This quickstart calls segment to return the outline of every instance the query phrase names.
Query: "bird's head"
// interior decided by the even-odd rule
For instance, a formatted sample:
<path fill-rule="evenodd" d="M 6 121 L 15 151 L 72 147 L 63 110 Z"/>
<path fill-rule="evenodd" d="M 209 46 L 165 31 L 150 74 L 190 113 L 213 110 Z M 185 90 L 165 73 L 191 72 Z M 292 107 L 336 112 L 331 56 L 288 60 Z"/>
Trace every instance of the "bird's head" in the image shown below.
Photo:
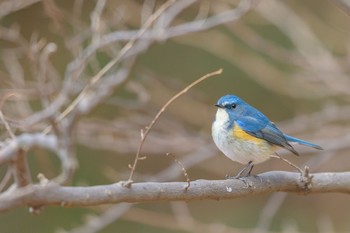
<path fill-rule="evenodd" d="M 238 97 L 234 95 L 225 95 L 219 99 L 215 105 L 218 109 L 216 117 L 216 120 L 222 121 L 224 122 L 229 121 L 233 121 L 233 120 L 238 118 L 243 111 L 246 104 L 243 100 Z"/>

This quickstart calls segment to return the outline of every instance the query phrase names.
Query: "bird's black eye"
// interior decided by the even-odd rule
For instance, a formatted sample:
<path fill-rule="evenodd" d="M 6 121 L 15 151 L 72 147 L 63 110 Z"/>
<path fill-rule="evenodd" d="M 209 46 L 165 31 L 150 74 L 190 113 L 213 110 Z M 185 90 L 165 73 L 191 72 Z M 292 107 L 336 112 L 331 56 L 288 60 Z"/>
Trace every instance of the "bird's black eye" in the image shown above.
<path fill-rule="evenodd" d="M 228 109 L 235 109 L 237 105 L 234 103 L 232 104 L 227 104 L 225 107 Z"/>

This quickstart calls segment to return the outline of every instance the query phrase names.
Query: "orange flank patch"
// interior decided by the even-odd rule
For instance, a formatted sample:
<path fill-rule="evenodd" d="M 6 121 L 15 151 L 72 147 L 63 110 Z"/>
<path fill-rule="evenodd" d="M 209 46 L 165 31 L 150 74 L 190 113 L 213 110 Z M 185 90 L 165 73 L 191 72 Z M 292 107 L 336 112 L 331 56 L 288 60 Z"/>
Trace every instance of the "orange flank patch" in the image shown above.
<path fill-rule="evenodd" d="M 242 129 L 235 123 L 234 122 L 233 132 L 232 130 L 233 137 L 238 139 L 245 140 L 256 143 L 257 144 L 261 144 L 264 140 L 253 136 L 247 133 Z"/>

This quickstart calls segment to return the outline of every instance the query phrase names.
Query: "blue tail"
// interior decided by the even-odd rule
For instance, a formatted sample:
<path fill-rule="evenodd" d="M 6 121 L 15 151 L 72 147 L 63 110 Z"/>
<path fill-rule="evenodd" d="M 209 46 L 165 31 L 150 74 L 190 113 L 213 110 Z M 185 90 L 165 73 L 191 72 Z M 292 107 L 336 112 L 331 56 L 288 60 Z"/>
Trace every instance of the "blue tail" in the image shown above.
<path fill-rule="evenodd" d="M 302 145 L 312 147 L 316 149 L 323 150 L 323 148 L 315 144 L 299 139 L 288 135 L 284 135 L 286 139 L 290 142 L 295 142 Z"/>

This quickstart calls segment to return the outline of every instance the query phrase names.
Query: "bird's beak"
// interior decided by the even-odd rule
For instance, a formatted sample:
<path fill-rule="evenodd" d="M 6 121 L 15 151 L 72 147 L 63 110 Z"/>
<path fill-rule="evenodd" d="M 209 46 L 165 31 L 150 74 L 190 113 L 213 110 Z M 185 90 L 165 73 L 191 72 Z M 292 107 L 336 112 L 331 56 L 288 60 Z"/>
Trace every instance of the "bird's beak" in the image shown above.
<path fill-rule="evenodd" d="M 218 104 L 215 104 L 214 106 L 219 108 L 223 108 L 223 106 Z"/>

